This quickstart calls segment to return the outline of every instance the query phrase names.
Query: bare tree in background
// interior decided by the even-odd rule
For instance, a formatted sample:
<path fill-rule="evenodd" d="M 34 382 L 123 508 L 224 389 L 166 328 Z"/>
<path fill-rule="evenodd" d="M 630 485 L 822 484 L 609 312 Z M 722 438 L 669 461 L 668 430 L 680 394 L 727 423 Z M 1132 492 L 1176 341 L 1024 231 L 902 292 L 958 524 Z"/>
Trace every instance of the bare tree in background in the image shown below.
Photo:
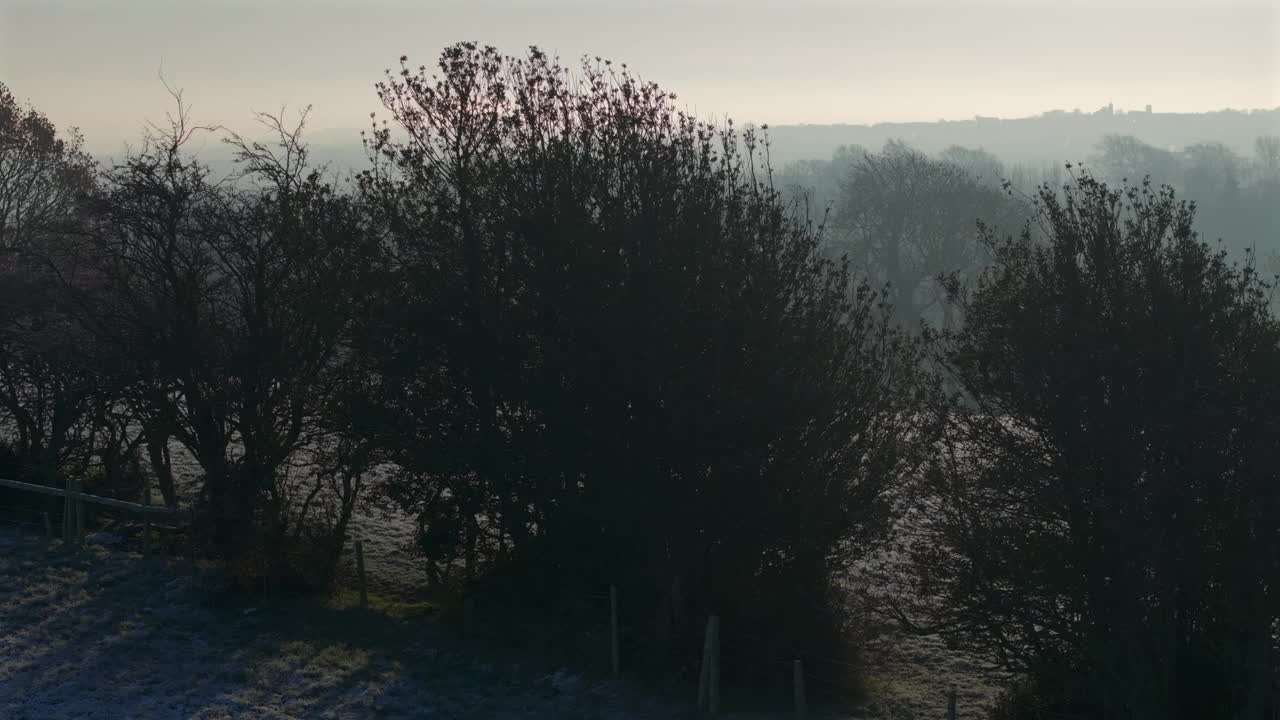
<path fill-rule="evenodd" d="M 1006 228 L 1019 221 L 1021 206 L 996 185 L 954 162 L 930 158 L 900 142 L 890 142 L 877 154 L 866 153 L 848 168 L 835 212 L 833 249 L 848 256 L 855 270 L 866 272 L 874 281 L 890 285 L 890 300 L 901 323 L 915 330 L 925 319 L 934 324 L 951 325 L 953 308 L 946 303 L 937 279 L 940 274 L 958 272 L 968 277 L 983 265 L 987 256 L 978 236 L 978 219 Z"/>

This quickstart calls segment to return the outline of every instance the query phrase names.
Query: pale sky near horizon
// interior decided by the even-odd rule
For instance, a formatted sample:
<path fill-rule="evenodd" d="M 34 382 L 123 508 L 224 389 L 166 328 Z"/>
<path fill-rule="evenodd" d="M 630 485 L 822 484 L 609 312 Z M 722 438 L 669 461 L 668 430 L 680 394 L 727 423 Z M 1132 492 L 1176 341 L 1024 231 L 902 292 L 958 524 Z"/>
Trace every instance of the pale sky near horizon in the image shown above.
<path fill-rule="evenodd" d="M 19 97 L 31 101 L 60 126 L 80 126 L 91 148 L 112 146 L 137 137 L 145 118 L 160 119 L 170 105 L 156 71 L 185 90 L 196 120 L 243 130 L 251 127 L 251 111 L 313 105 L 312 128 L 362 128 L 379 105 L 372 86 L 403 52 L 415 64 L 433 64 L 442 47 L 469 38 L 516 55 L 534 44 L 573 62 L 582 55 L 611 57 L 679 95 L 681 104 L 704 117 L 731 116 L 740 123 L 857 123 L 970 118 L 977 114 L 1019 118 L 1055 108 L 1093 110 L 1112 101 L 1117 108 L 1192 111 L 1280 107 L 1280 1 L 1192 0 L 740 0 L 417 0 L 0 0 L 0 79 Z"/>

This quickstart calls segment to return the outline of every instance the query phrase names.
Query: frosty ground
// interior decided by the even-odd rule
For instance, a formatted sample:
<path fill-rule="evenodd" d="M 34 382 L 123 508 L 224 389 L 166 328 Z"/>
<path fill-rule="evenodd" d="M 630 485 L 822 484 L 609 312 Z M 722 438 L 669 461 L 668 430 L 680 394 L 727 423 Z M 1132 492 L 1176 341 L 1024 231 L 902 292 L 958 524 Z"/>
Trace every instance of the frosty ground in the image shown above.
<path fill-rule="evenodd" d="M 194 572 L 184 560 L 142 559 L 136 553 L 90 545 L 75 551 L 13 528 L 0 529 L 0 717 L 12 720 L 108 719 L 129 718 L 229 720 L 233 718 L 448 718 L 609 719 L 692 717 L 690 704 L 651 695 L 632 687 L 516 655 L 462 650 L 450 630 L 419 607 L 387 605 L 366 611 L 351 606 L 353 597 L 340 595 L 317 602 L 249 605 L 251 598 L 217 599 L 209 573 Z M 940 717 L 942 689 L 960 682 L 962 717 L 980 717 L 990 690 L 972 683 L 973 667 L 933 641 L 880 640 L 874 649 L 879 669 L 870 675 L 873 702 L 856 714 L 839 713 L 838 717 Z M 735 718 L 785 717 L 779 713 L 728 714 Z"/>
<path fill-rule="evenodd" d="M 43 541 L 35 534 L 0 525 L 0 717 L 8 720 L 234 718 L 599 718 L 603 720 L 692 717 L 690 705 L 538 659 L 508 653 L 464 651 L 446 624 L 434 621 L 415 597 L 426 577 L 423 561 L 412 552 L 413 520 L 362 505 L 352 519 L 351 540 L 363 540 L 374 610 L 360 611 L 351 592 L 304 603 L 219 598 L 211 572 L 194 572 L 183 560 L 141 559 L 136 552 L 90 545 L 75 552 Z M 937 638 L 908 637 L 885 627 L 868 637 L 863 670 L 869 697 L 863 707 L 829 714 L 844 719 L 943 717 L 947 689 L 958 689 L 961 719 L 984 718 L 1000 682 L 984 673 L 974 659 L 944 648 Z M 180 491 L 186 504 L 200 477 L 196 465 L 175 452 Z M 791 717 L 784 701 L 774 712 L 727 715 L 733 718 Z"/>
<path fill-rule="evenodd" d="M 47 546 L 34 536 L 0 529 L 0 716 L 9 720 L 109 719 L 356 718 L 675 718 L 685 713 L 681 707 L 571 672 L 523 663 L 517 658 L 478 660 L 459 651 L 436 623 L 328 604 L 305 607 L 253 608 L 241 604 L 211 605 L 204 575 L 184 573 L 181 563 L 145 562 L 134 554 L 89 546 L 78 552 Z"/>

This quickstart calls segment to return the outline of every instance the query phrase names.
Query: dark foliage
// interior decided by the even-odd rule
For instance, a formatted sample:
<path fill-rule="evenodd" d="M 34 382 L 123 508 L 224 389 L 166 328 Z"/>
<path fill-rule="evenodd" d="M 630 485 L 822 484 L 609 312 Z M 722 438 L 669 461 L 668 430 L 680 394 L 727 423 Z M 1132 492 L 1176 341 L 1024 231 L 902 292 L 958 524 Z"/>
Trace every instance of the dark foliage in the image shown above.
<path fill-rule="evenodd" d="M 168 444 L 175 440 L 197 461 L 205 477 L 198 489 L 202 528 L 220 556 L 239 564 L 242 556 L 267 557 L 267 575 L 297 579 L 334 566 L 367 469 L 376 460 L 366 441 L 349 433 L 340 407 L 364 367 L 356 365 L 350 339 L 380 250 L 376 239 L 367 229 L 367 216 L 352 197 L 337 192 L 308 162 L 300 125 L 289 129 L 278 117 L 260 116 L 277 141 L 271 146 L 230 135 L 242 172 L 218 183 L 185 147 L 193 134 L 210 129 L 192 126 L 178 93 L 178 111 L 167 128 L 158 128 L 121 164 L 102 174 L 89 229 L 76 237 L 75 253 L 46 259 L 65 279 L 73 273 L 80 280 L 58 288 L 74 309 L 76 328 L 94 341 L 83 352 L 99 378 L 118 390 L 113 397 L 119 435 L 131 439 L 122 459 L 128 464 L 143 447 L 166 504 L 177 502 Z M 306 573 L 298 573 L 298 553 L 308 556 Z"/>
<path fill-rule="evenodd" d="M 995 260 L 970 295 L 950 286 L 968 321 L 963 329 L 942 337 L 940 359 L 968 401 L 950 411 L 947 448 L 922 486 L 921 516 L 915 548 L 914 619 L 1030 678 L 1031 696 L 1009 706 L 1009 717 L 1163 718 L 1262 717 L 1270 696 L 1277 600 L 1277 474 L 1280 329 L 1268 311 L 1266 288 L 1250 266 L 1238 267 L 1197 239 L 1192 207 L 1146 185 L 1116 190 L 1085 174 L 1059 195 L 1046 186 L 1038 195 L 1045 240 L 990 238 Z"/>
<path fill-rule="evenodd" d="M 489 599 L 551 614 L 566 598 L 619 585 L 632 620 L 656 628 L 654 653 L 668 667 L 691 667 L 706 613 L 719 611 L 738 637 L 757 636 L 753 649 L 779 654 L 841 651 L 831 585 L 841 568 L 885 528 L 888 491 L 918 459 L 923 433 L 912 412 L 929 388 L 915 373 L 917 350 L 892 324 L 883 297 L 819 254 L 820 235 L 795 216 L 769 184 L 755 136 L 711 127 L 674 111 L 671 96 L 604 62 L 582 62 L 578 80 L 535 48 L 522 60 L 464 43 L 443 53 L 438 76 L 406 67 L 378 87 L 399 134 L 377 127 L 371 144 L 380 163 L 363 177 L 364 192 L 385 214 L 395 253 L 394 281 L 376 340 L 383 430 L 403 473 L 391 487 L 391 497 L 422 518 L 422 547 L 435 562 L 460 561 L 468 578 L 484 575 Z"/>
<path fill-rule="evenodd" d="M 77 332 L 57 291 L 56 277 L 40 259 L 82 224 L 85 198 L 92 185 L 93 163 L 81 149 L 81 139 L 75 132 L 60 135 L 47 118 L 32 107 L 21 105 L 4 84 L 0 84 L 0 435 L 16 456 L 16 465 L 24 470 L 17 479 L 50 483 L 63 472 L 83 470 L 93 457 L 93 440 L 104 398 L 94 373 L 81 356 L 86 337 Z"/>

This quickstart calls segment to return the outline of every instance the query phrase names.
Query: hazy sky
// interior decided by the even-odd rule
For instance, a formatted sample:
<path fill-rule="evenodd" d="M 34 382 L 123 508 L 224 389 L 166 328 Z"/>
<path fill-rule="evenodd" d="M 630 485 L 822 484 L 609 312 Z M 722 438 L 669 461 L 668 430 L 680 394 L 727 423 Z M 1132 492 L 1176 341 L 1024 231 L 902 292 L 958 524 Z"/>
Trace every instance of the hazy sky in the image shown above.
<path fill-rule="evenodd" d="M 642 76 L 678 93 L 682 102 L 702 116 L 730 115 L 740 122 L 810 123 L 961 119 L 976 115 L 1023 116 L 1054 108 L 1092 110 L 1113 101 L 1117 107 L 1181 111 L 1280 106 L 1280 2 L 1233 2 L 1229 0 L 990 0 L 980 3 L 963 0 L 544 0 L 464 0 L 0 0 L 0 80 L 45 111 L 58 125 L 80 125 L 93 148 L 135 137 L 144 118 L 160 118 L 169 104 L 156 70 L 186 90 L 197 120 L 244 129 L 251 112 L 314 104 L 313 128 L 363 127 L 378 104 L 371 85 L 405 52 L 414 64 L 433 64 L 442 46 L 470 38 L 515 54 L 534 43 L 571 61 L 586 53 L 626 62 Z"/>

